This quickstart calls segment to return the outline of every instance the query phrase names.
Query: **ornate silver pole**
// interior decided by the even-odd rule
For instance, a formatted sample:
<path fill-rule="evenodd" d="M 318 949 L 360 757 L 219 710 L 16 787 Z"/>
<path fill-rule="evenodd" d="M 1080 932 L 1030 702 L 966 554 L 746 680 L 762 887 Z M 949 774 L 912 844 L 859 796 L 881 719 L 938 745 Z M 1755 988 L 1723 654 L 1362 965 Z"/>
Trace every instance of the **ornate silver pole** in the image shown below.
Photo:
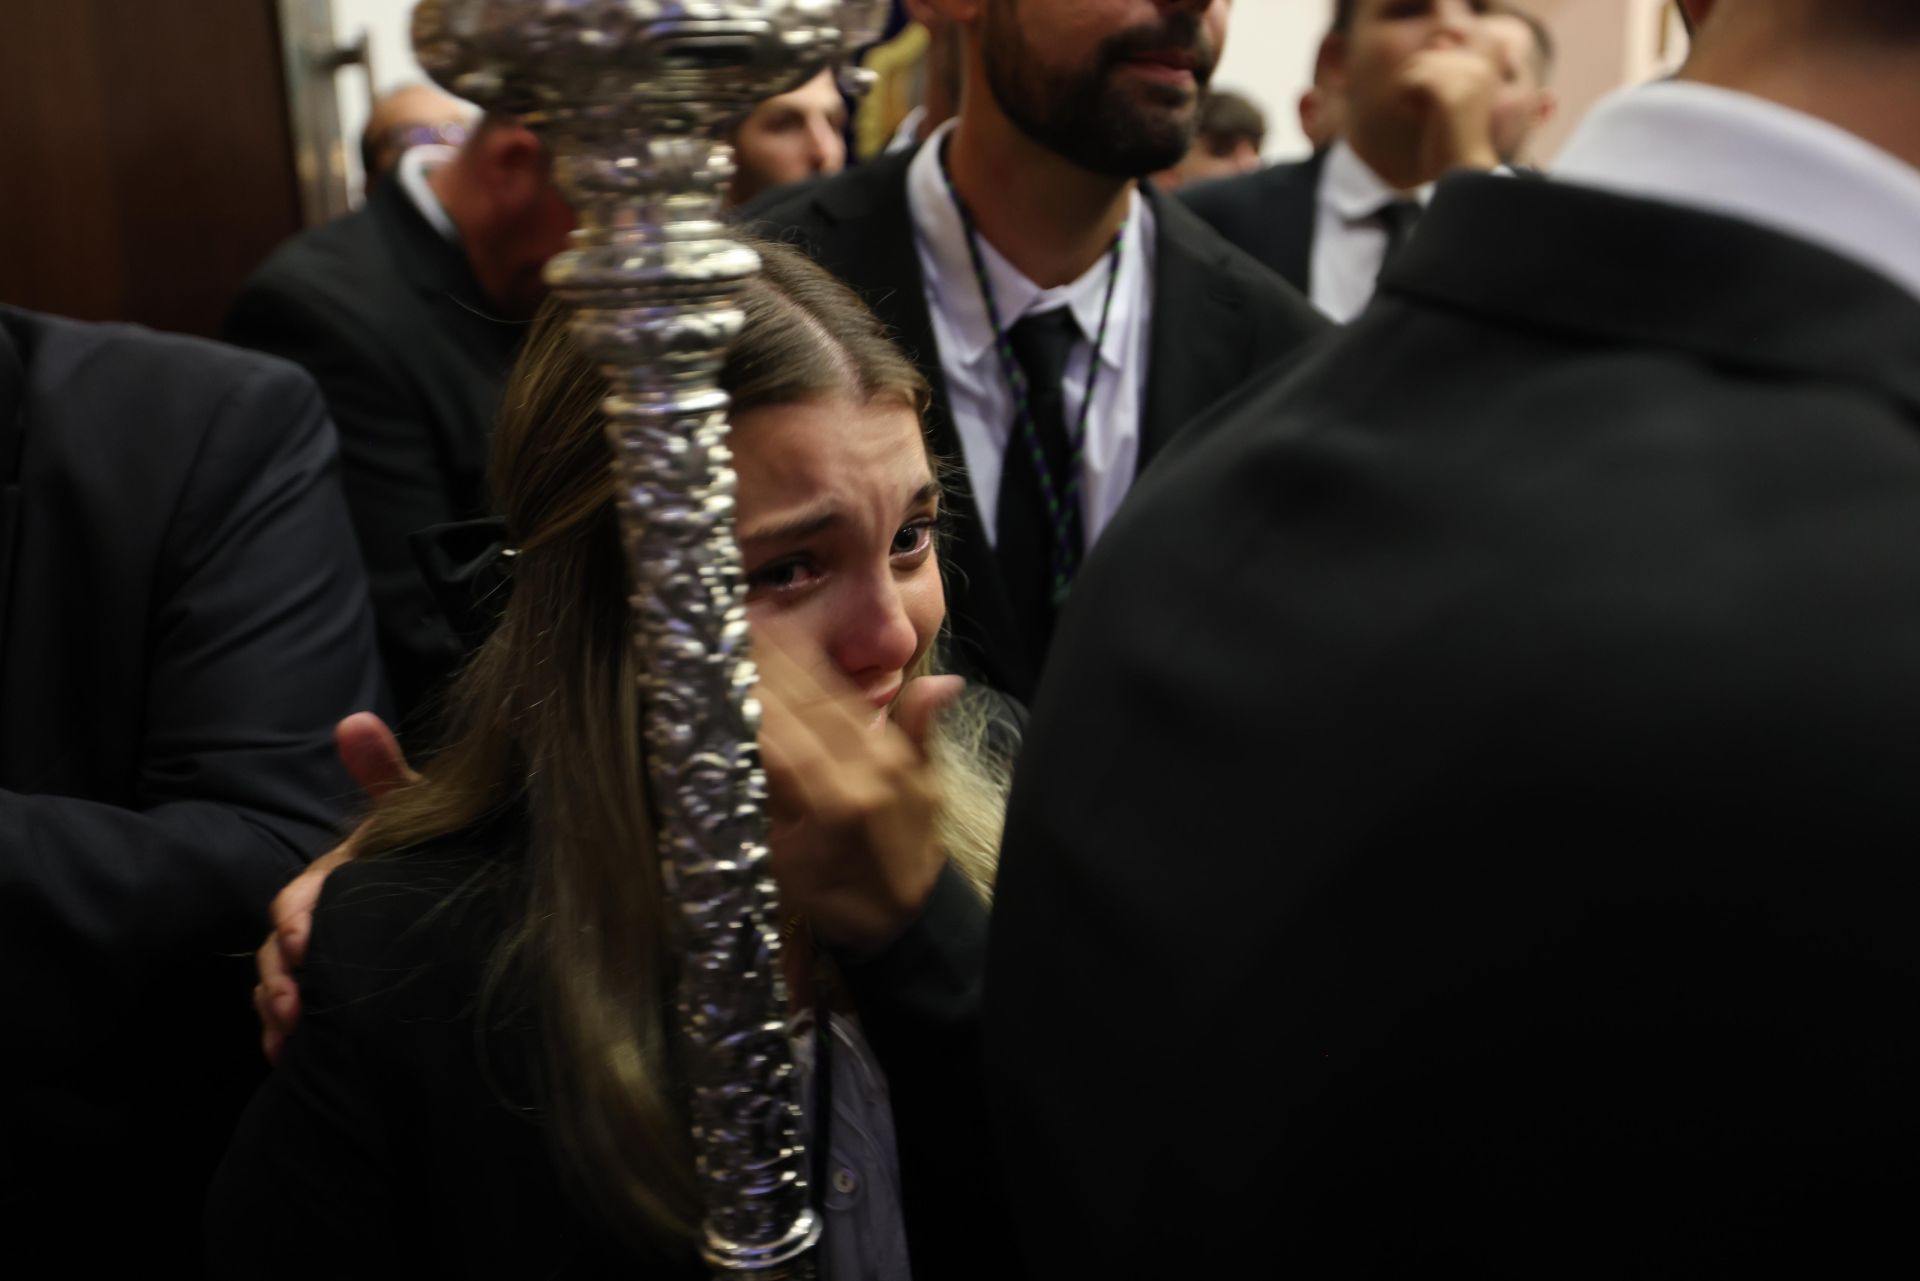
<path fill-rule="evenodd" d="M 736 299 L 760 266 L 755 253 L 730 239 L 718 211 L 733 166 L 725 134 L 757 101 L 792 87 L 878 36 L 886 0 L 421 0 L 414 15 L 413 37 L 422 67 L 451 92 L 539 129 L 554 159 L 556 179 L 580 216 L 572 248 L 548 265 L 547 281 L 575 310 L 574 335 L 614 388 L 605 406 L 621 496 L 622 530 L 633 579 L 633 628 L 647 684 L 649 779 L 665 876 L 678 916 L 682 963 L 678 1010 L 692 1091 L 690 1107 L 706 1216 L 704 1254 L 715 1272 L 807 1277 L 820 1226 L 809 1202 L 765 840 L 764 779 L 758 765 L 740 554 L 735 537 L 726 405 L 716 374 L 743 317 Z"/>

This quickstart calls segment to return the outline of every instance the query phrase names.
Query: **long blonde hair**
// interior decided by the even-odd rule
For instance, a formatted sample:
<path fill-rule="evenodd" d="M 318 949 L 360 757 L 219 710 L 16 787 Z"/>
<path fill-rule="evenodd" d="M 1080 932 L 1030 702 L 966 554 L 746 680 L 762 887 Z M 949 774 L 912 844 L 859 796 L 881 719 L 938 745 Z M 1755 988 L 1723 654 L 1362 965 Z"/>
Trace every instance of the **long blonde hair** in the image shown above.
<path fill-rule="evenodd" d="M 563 311 L 550 301 L 536 321 L 508 388 L 493 446 L 489 478 L 510 538 L 517 546 L 510 594 L 498 626 L 449 692 L 448 741 L 418 784 L 388 795 L 363 839 L 369 853 L 392 852 L 479 827 L 502 813 L 522 814 L 526 836 L 515 883 L 524 887 L 524 909 L 494 958 L 496 983 L 512 968 L 533 978 L 546 1057 L 541 1105 L 556 1154 L 613 1225 L 640 1248 L 683 1251 L 699 1216 L 689 1135 L 669 1040 L 674 968 L 645 783 L 640 671 L 629 637 L 628 575 L 618 534 L 610 452 L 599 407 L 608 386 L 570 340 Z M 853 293 L 788 247 L 756 243 L 766 265 L 743 299 L 746 321 L 720 375 L 737 411 L 836 395 L 926 408 L 927 385 Z M 945 794 L 941 834 L 951 859 L 984 894 L 990 885 L 1004 811 L 1006 764 L 985 753 L 987 715 L 976 705 L 946 719 L 934 748 Z"/>

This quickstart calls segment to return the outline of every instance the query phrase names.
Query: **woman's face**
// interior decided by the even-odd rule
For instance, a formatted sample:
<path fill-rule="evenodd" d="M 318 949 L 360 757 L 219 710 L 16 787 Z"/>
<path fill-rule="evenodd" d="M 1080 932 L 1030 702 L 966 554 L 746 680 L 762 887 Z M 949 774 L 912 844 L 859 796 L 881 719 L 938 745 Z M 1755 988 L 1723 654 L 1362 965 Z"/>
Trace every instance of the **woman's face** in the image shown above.
<path fill-rule="evenodd" d="M 841 396 L 748 410 L 734 415 L 731 442 L 738 479 L 737 523 L 748 584 L 748 614 L 756 639 L 779 646 L 793 660 L 851 685 L 874 706 L 879 721 L 935 638 L 944 616 L 944 594 L 934 549 L 938 493 L 915 412 L 892 402 L 860 406 Z"/>

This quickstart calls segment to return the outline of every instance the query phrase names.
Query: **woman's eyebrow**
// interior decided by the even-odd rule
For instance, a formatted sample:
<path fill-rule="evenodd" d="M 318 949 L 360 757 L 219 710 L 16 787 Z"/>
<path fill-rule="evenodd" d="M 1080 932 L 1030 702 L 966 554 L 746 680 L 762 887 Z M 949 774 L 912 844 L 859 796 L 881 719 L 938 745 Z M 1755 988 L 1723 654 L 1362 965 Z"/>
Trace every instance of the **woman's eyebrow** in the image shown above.
<path fill-rule="evenodd" d="M 904 510 L 910 512 L 927 505 L 937 502 L 941 495 L 941 487 L 938 481 L 930 480 L 913 494 L 904 505 Z"/>
<path fill-rule="evenodd" d="M 834 508 L 822 508 L 772 520 L 753 529 L 741 531 L 738 536 L 741 542 L 798 541 L 820 534 L 842 521 L 842 514 Z"/>

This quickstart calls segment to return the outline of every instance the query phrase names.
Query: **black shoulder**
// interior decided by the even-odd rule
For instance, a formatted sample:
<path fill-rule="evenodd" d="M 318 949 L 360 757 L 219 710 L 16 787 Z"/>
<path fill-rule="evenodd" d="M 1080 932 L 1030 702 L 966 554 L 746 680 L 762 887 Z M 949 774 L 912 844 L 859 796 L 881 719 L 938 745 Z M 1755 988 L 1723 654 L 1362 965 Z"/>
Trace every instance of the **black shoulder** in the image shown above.
<path fill-rule="evenodd" d="M 885 155 L 837 174 L 775 189 L 742 206 L 735 214 L 735 223 L 767 238 L 792 242 L 801 241 L 831 225 L 862 217 L 882 203 L 904 202 L 906 174 L 915 151 Z"/>
<path fill-rule="evenodd" d="M 301 232 L 279 245 L 250 277 L 246 288 L 283 288 L 319 283 L 340 272 L 358 273 L 381 257 L 379 250 L 380 233 L 370 209 L 362 208 Z"/>
<path fill-rule="evenodd" d="M 779 185 L 763 192 L 732 210 L 729 217 L 735 223 L 744 227 L 764 222 L 780 223 L 786 221 L 787 216 L 804 205 L 824 183 L 831 181 L 833 176 L 815 175 L 801 181 Z"/>
<path fill-rule="evenodd" d="M 1248 320 L 1263 330 L 1274 326 L 1289 345 L 1303 343 L 1330 331 L 1334 326 L 1299 290 L 1179 200 L 1157 194 L 1152 198 L 1162 250 L 1183 255 L 1189 260 L 1183 266 L 1208 274 L 1216 287 L 1228 290 L 1251 308 Z"/>
<path fill-rule="evenodd" d="M 1273 165 L 1248 173 L 1191 184 L 1180 189 L 1176 194 L 1181 202 L 1210 221 L 1225 214 L 1254 213 L 1277 195 L 1303 183 L 1311 185 L 1316 182 L 1323 158 L 1317 156 L 1300 161 Z"/>
<path fill-rule="evenodd" d="M 394 262 L 370 210 L 363 208 L 302 232 L 279 246 L 248 278 L 229 311 L 221 336 L 245 346 L 279 349 L 287 344 L 278 340 L 283 329 L 314 325 L 348 337 L 382 328 L 387 309 L 378 304 L 398 286 Z"/>
<path fill-rule="evenodd" d="M 386 1009 L 430 1006 L 436 1014 L 472 995 L 509 925 L 518 896 L 518 852 L 498 831 L 457 835 L 417 847 L 348 862 L 327 877 L 316 909 L 306 969 L 320 971 L 321 989 L 340 999 L 378 1002 Z"/>
<path fill-rule="evenodd" d="M 31 362 L 26 371 L 26 386 L 32 400 L 77 411 L 83 406 L 122 407 L 133 403 L 165 407 L 167 420 L 208 420 L 217 409 L 239 395 L 317 403 L 318 393 L 308 375 L 287 360 L 200 338 L 156 332 L 135 325 L 90 323 L 16 312 L 30 328 Z"/>
<path fill-rule="evenodd" d="M 1255 200 L 1253 184 L 1262 177 L 1262 172 L 1208 180 L 1183 186 L 1174 194 L 1177 202 L 1212 223 L 1229 214 L 1239 212 L 1241 208 Z"/>

